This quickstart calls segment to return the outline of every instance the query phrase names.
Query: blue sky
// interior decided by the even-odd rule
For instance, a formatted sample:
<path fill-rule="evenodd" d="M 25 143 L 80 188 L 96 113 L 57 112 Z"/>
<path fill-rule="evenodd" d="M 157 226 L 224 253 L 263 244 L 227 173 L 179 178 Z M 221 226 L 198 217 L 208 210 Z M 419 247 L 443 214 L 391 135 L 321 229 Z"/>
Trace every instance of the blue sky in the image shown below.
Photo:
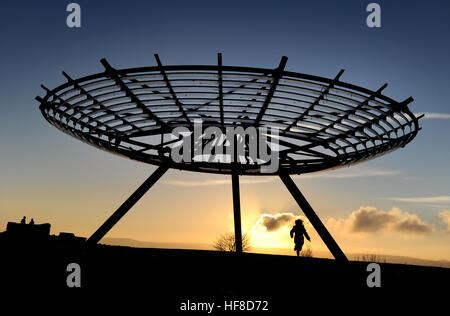
<path fill-rule="evenodd" d="M 382 92 L 398 101 L 413 95 L 415 101 L 409 105 L 414 113 L 437 113 L 421 121 L 422 130 L 414 141 L 405 148 L 375 160 L 334 173 L 313 178 L 295 178 L 325 222 L 330 218 L 346 218 L 362 206 L 371 206 L 387 211 L 396 206 L 436 228 L 424 241 L 448 245 L 449 235 L 444 233 L 446 223 L 437 215 L 450 207 L 450 179 L 448 170 L 450 158 L 450 126 L 448 97 L 450 77 L 450 42 L 447 37 L 450 30 L 450 4 L 446 1 L 377 1 L 381 6 L 382 28 L 369 29 L 365 23 L 367 1 L 104 1 L 78 1 L 81 7 L 82 28 L 72 30 L 65 25 L 67 1 L 2 1 L 0 13 L 0 149 L 0 226 L 27 213 L 43 221 L 51 221 L 55 230 L 71 230 L 83 235 L 89 234 L 154 168 L 113 156 L 90 147 L 60 132 L 46 122 L 41 115 L 34 97 L 43 94 L 40 83 L 52 88 L 64 82 L 63 70 L 75 78 L 104 70 L 99 61 L 105 56 L 115 68 L 155 65 L 153 54 L 158 52 L 164 64 L 216 64 L 216 52 L 223 52 L 223 64 L 262 67 L 275 67 L 283 55 L 288 56 L 287 70 L 333 78 L 341 68 L 346 70 L 341 80 L 375 90 L 385 83 L 390 85 Z M 110 233 L 120 236 L 163 241 L 183 233 L 191 241 L 206 242 L 215 237 L 216 231 L 227 227 L 220 220 L 200 235 L 196 233 L 200 226 L 175 224 L 178 231 L 166 234 L 157 229 L 157 224 L 189 216 L 170 202 L 165 215 L 147 215 L 137 212 Z M 170 181 L 183 179 L 195 183 L 213 180 L 221 177 L 172 171 L 164 178 L 168 181 L 150 193 L 162 204 L 165 197 L 177 196 L 186 203 L 195 204 L 209 189 L 227 207 L 231 209 L 229 188 L 221 184 L 207 188 L 195 185 L 187 189 Z M 286 211 L 301 214 L 277 179 L 263 183 L 243 186 L 243 203 L 254 204 L 257 210 L 272 213 Z M 147 209 L 155 201 L 148 197 L 137 208 Z M 193 217 L 201 223 L 208 213 L 206 208 Z M 273 206 L 267 197 L 272 191 L 278 196 L 277 204 Z M 366 246 L 378 249 L 373 239 Z M 147 220 L 148 226 L 135 224 Z M 224 215 L 213 212 L 215 219 Z"/>

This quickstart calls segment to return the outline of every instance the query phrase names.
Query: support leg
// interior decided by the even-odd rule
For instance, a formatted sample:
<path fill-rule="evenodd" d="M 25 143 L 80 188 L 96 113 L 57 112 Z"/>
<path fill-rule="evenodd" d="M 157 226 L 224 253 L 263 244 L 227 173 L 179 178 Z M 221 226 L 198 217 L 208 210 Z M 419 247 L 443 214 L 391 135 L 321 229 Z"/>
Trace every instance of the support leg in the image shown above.
<path fill-rule="evenodd" d="M 308 219 L 324 242 L 336 260 L 344 261 L 348 261 L 345 255 L 340 248 L 319 218 L 301 192 L 295 184 L 291 177 L 286 173 L 280 173 L 280 177 L 283 182 L 302 210 Z"/>
<path fill-rule="evenodd" d="M 242 248 L 242 236 L 241 225 L 240 202 L 239 181 L 239 177 L 238 173 L 234 172 L 232 174 L 232 181 L 233 201 L 234 217 L 235 235 L 236 253 L 242 253 L 243 249 Z"/>
<path fill-rule="evenodd" d="M 141 198 L 160 178 L 168 169 L 166 166 L 161 166 L 150 175 L 150 176 L 127 200 L 107 219 L 87 241 L 87 245 L 94 245 L 98 243 L 110 230 L 137 202 Z"/>

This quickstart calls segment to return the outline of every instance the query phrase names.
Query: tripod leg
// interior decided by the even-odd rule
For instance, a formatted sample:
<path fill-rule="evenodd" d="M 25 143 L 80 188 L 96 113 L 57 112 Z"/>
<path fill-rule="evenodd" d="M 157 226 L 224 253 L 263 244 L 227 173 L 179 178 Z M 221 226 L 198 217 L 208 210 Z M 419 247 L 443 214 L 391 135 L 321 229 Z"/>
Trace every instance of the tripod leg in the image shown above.
<path fill-rule="evenodd" d="M 236 253 L 242 253 L 243 249 L 242 248 L 242 238 L 241 223 L 240 200 L 239 180 L 239 176 L 236 172 L 232 172 L 232 183 L 233 199 L 234 219 L 235 231 L 235 235 Z"/>
<path fill-rule="evenodd" d="M 103 223 L 87 241 L 87 245 L 94 245 L 98 243 L 111 229 L 139 200 L 160 178 L 169 168 L 165 166 L 160 166 L 147 179 L 113 214 Z"/>
<path fill-rule="evenodd" d="M 291 177 L 286 173 L 280 173 L 280 177 L 283 182 L 302 210 L 308 219 L 324 242 L 336 260 L 344 261 L 348 261 L 345 255 L 319 218 L 301 192 L 295 184 Z"/>

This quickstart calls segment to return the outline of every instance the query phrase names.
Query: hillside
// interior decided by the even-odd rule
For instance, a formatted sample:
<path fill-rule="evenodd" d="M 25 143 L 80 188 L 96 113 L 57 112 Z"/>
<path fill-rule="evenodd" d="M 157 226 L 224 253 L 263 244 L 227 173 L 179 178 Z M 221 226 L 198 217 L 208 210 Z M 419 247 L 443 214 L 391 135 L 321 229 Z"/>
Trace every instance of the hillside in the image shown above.
<path fill-rule="evenodd" d="M 172 292 L 181 295 L 193 293 L 223 294 L 227 293 L 242 294 L 270 294 L 290 291 L 293 286 L 290 278 L 299 280 L 309 287 L 338 287 L 365 288 L 368 272 L 366 272 L 367 262 L 358 262 L 340 263 L 331 259 L 307 258 L 288 256 L 245 253 L 241 255 L 207 250 L 163 249 L 100 245 L 93 248 L 86 248 L 82 245 L 71 245 L 55 242 L 43 244 L 28 244 L 14 245 L 2 243 L 0 247 L 2 255 L 1 265 L 2 281 L 6 279 L 12 284 L 18 285 L 24 282 L 30 285 L 43 283 L 50 287 L 65 287 L 65 268 L 69 262 L 79 263 L 83 271 L 83 287 L 90 288 L 117 287 L 132 287 L 138 282 L 157 284 L 162 289 L 168 289 Z M 404 287 L 443 284 L 450 282 L 450 269 L 399 264 L 381 263 L 382 287 Z M 24 274 L 23 271 L 28 271 L 31 262 L 37 274 Z"/>
<path fill-rule="evenodd" d="M 126 246 L 142 248 L 182 249 L 214 250 L 213 249 L 212 245 L 199 243 L 186 243 L 164 242 L 149 242 L 126 238 L 104 238 L 102 241 L 103 244 L 109 245 Z M 450 268 L 450 261 L 446 260 L 432 260 L 420 258 L 404 256 L 393 255 L 377 254 L 377 256 L 382 262 L 404 264 L 426 266 Z M 264 254 L 269 254 L 289 256 L 294 256 L 295 252 L 290 248 L 268 248 L 252 247 L 249 253 Z M 320 251 L 314 250 L 313 253 L 314 257 L 332 259 L 331 254 L 327 251 Z M 359 260 L 369 253 L 345 253 L 350 260 Z"/>

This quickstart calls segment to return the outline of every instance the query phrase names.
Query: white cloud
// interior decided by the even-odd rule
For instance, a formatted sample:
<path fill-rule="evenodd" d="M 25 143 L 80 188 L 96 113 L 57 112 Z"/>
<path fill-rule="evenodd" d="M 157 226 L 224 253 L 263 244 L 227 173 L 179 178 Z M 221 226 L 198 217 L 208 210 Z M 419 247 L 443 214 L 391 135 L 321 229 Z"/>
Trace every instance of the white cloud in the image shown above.
<path fill-rule="evenodd" d="M 167 180 L 163 182 L 166 184 L 177 186 L 190 187 L 206 186 L 227 185 L 231 185 L 231 180 L 229 179 L 221 179 L 219 180 L 207 180 L 191 181 L 171 180 Z M 265 183 L 272 182 L 274 178 L 262 178 L 260 179 L 240 179 L 240 184 L 252 184 Z"/>
<path fill-rule="evenodd" d="M 426 114 L 425 115 L 422 119 L 450 119 L 450 113 L 440 113 L 430 112 L 427 112 L 423 113 L 416 113 L 413 115 L 418 116 L 422 114 Z"/>
<path fill-rule="evenodd" d="M 391 200 L 400 202 L 421 203 L 450 203 L 450 196 L 437 196 L 433 197 L 389 197 L 384 199 Z"/>
<path fill-rule="evenodd" d="M 315 173 L 300 175 L 294 175 L 293 177 L 297 179 L 347 179 L 365 177 L 375 177 L 392 176 L 400 174 L 402 172 L 395 170 L 385 170 L 373 169 L 355 168 L 353 169 L 345 169 L 320 173 Z M 177 186 L 190 187 L 209 186 L 226 185 L 231 184 L 231 179 L 217 179 L 215 180 L 200 180 L 192 181 L 170 180 L 163 181 L 167 184 Z M 274 182 L 276 178 L 275 176 L 269 176 L 262 178 L 257 178 L 253 177 L 253 179 L 247 178 L 240 178 L 240 184 L 254 184 Z"/>
<path fill-rule="evenodd" d="M 449 232 L 450 234 L 450 210 L 443 210 L 445 211 L 441 211 L 438 215 L 446 225 L 447 227 L 447 232 Z"/>
<path fill-rule="evenodd" d="M 353 211 L 347 218 L 338 218 L 340 219 L 330 218 L 327 222 L 328 225 L 336 230 L 342 230 L 351 233 L 367 233 L 372 234 L 384 231 L 391 232 L 413 234 L 427 234 L 433 231 L 433 227 L 429 224 L 422 221 L 417 215 L 406 212 L 398 208 L 393 208 L 389 211 L 378 210 L 374 207 L 360 207 L 357 211 Z"/>
<path fill-rule="evenodd" d="M 348 169 L 344 170 L 344 169 L 336 171 L 330 171 L 323 173 L 315 173 L 299 175 L 295 177 L 301 179 L 316 178 L 328 178 L 343 179 L 350 178 L 369 177 L 392 176 L 400 174 L 400 171 L 396 170 L 388 170 L 366 169 L 357 169 Z"/>
<path fill-rule="evenodd" d="M 306 222 L 306 217 L 296 215 L 292 213 L 279 213 L 274 215 L 270 214 L 262 214 L 256 223 L 253 230 L 258 229 L 263 231 L 272 232 L 276 231 L 283 227 L 289 227 L 293 226 L 296 219 L 301 219 Z"/>
<path fill-rule="evenodd" d="M 167 180 L 163 182 L 166 184 L 177 186 L 191 187 L 204 186 L 219 185 L 228 184 L 232 182 L 229 180 L 213 180 L 195 181 L 191 181 L 171 180 Z"/>

